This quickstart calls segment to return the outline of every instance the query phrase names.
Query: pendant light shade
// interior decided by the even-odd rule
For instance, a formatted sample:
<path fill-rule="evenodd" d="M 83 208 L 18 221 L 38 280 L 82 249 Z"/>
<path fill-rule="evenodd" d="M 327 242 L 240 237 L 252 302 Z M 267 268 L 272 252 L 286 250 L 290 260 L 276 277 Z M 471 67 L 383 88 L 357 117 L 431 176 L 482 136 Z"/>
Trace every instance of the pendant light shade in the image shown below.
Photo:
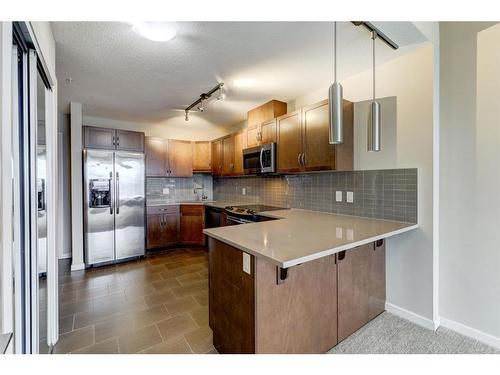
<path fill-rule="evenodd" d="M 375 41 L 377 37 L 377 32 L 373 30 L 372 35 L 373 61 L 373 97 L 372 101 L 370 105 L 370 114 L 368 123 L 367 146 L 367 150 L 370 152 L 377 152 L 381 150 L 381 117 L 380 104 L 376 101 L 375 84 Z"/>
<path fill-rule="evenodd" d="M 341 85 L 337 80 L 337 55 L 336 51 L 337 45 L 337 31 L 336 33 L 337 22 L 334 22 L 334 83 L 330 86 L 328 98 L 329 98 L 329 144 L 339 144 L 343 143 L 343 89 Z"/>

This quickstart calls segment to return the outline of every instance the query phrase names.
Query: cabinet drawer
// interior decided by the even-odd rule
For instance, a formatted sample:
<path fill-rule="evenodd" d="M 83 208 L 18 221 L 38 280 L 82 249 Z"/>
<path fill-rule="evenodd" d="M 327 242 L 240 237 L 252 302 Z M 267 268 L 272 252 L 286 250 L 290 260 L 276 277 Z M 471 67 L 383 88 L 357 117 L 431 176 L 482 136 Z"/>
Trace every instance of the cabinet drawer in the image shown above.
<path fill-rule="evenodd" d="M 203 216 L 204 214 L 204 206 L 202 205 L 181 205 L 180 207 L 180 211 L 182 215 L 189 216 Z"/>
<path fill-rule="evenodd" d="M 179 206 L 177 205 L 164 205 L 166 206 L 161 206 L 147 207 L 147 214 L 149 215 L 162 214 L 178 214 L 179 212 Z"/>

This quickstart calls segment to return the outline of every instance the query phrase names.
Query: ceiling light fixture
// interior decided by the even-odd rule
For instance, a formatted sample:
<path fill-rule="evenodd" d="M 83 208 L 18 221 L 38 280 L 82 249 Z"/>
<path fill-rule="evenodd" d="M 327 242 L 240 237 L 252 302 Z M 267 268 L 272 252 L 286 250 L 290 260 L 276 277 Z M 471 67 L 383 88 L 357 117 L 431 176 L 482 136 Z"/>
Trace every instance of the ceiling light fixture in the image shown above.
<path fill-rule="evenodd" d="M 216 86 L 209 91 L 200 95 L 199 98 L 187 107 L 185 109 L 185 121 L 189 121 L 189 111 L 193 108 L 197 107 L 198 111 L 202 112 L 206 109 L 205 103 L 211 98 L 214 93 L 218 91 L 219 93 L 217 100 L 221 100 L 225 98 L 225 94 L 223 90 L 224 83 L 220 82 Z"/>
<path fill-rule="evenodd" d="M 334 32 L 333 60 L 334 66 L 334 81 L 329 89 L 329 144 L 339 144 L 343 143 L 343 89 L 341 84 L 337 80 L 337 22 L 334 22 L 333 28 Z"/>
<path fill-rule="evenodd" d="M 177 35 L 178 27 L 177 22 L 133 22 L 132 25 L 134 31 L 140 35 L 150 40 L 159 42 L 163 42 L 171 40 Z"/>

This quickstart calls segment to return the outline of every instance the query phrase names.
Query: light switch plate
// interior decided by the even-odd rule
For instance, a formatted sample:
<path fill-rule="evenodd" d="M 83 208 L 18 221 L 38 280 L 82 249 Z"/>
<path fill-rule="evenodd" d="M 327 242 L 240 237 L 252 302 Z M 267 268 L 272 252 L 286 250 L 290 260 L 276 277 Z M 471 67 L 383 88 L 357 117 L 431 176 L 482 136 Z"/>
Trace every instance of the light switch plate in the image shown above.
<path fill-rule="evenodd" d="M 349 241 L 353 241 L 354 239 L 354 230 L 352 229 L 347 229 L 346 233 L 347 235 L 347 240 Z"/>
<path fill-rule="evenodd" d="M 348 190 L 347 195 L 347 202 L 349 203 L 353 203 L 354 197 L 353 192 L 349 192 Z"/>
<path fill-rule="evenodd" d="M 251 264 L 250 259 L 251 261 L 250 255 L 244 252 L 242 252 L 243 256 L 243 271 L 247 273 L 247 274 L 251 274 Z"/>
<path fill-rule="evenodd" d="M 343 192 L 341 191 L 336 191 L 336 201 L 338 202 L 342 202 L 343 197 L 341 196 L 343 196 Z"/>
<path fill-rule="evenodd" d="M 168 188 L 163 188 L 163 195 L 168 195 L 170 193 L 170 189 Z"/>
<path fill-rule="evenodd" d="M 246 188 L 243 187 L 242 190 L 242 195 L 246 195 Z"/>

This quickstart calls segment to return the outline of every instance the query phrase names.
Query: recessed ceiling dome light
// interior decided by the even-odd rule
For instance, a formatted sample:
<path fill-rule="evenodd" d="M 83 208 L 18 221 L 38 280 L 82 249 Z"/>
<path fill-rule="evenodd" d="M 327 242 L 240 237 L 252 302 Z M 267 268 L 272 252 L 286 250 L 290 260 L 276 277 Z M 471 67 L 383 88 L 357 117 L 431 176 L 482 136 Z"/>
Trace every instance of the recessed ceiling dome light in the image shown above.
<path fill-rule="evenodd" d="M 162 42 L 172 40 L 177 35 L 178 27 L 177 22 L 132 22 L 133 30 L 142 36 L 150 40 L 155 41 Z"/>

